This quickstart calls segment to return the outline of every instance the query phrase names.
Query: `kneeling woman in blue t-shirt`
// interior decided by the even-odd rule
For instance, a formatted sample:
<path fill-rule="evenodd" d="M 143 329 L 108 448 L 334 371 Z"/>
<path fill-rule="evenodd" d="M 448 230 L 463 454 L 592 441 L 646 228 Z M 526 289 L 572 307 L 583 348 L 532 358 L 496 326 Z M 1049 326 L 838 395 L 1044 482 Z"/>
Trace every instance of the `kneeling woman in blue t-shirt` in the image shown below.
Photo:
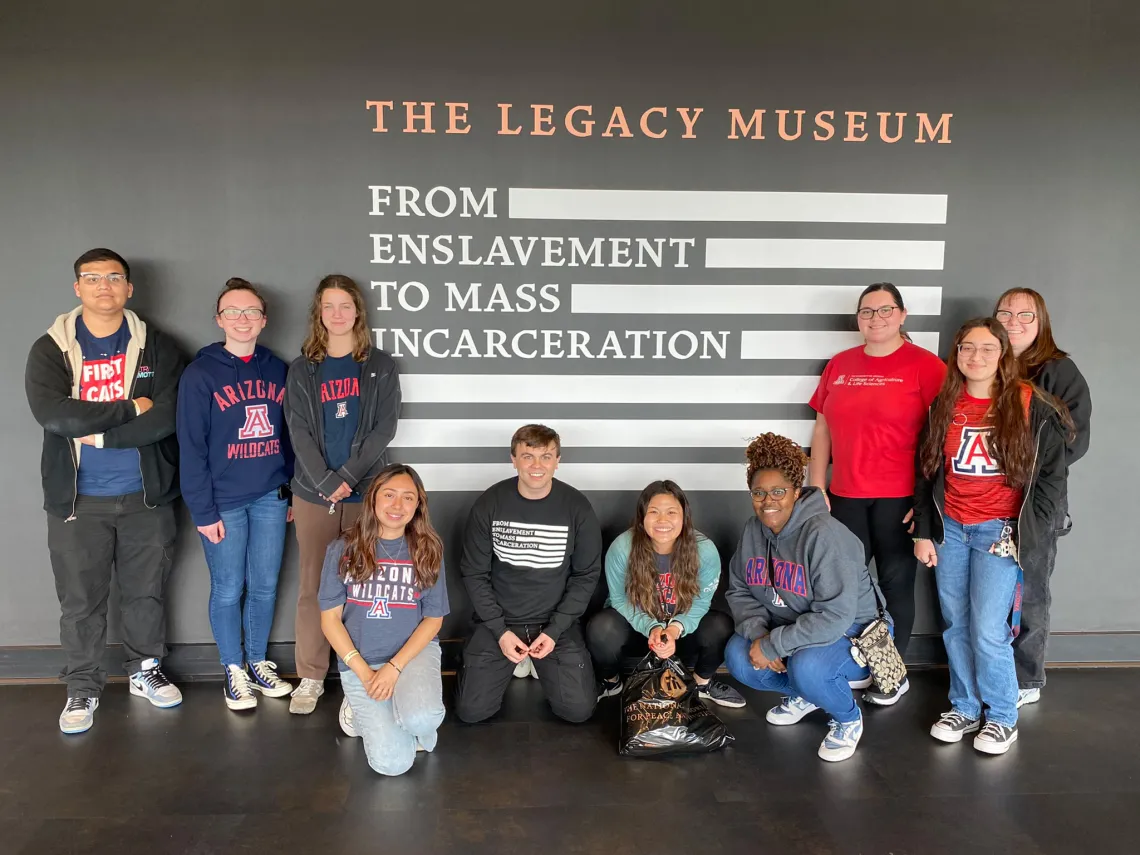
<path fill-rule="evenodd" d="M 449 608 L 445 580 L 442 541 L 429 520 L 427 497 L 421 480 L 413 468 L 395 463 L 380 471 L 364 496 L 362 513 L 351 529 L 328 547 L 322 571 L 319 595 L 322 630 L 338 656 L 343 689 L 352 710 L 348 722 L 342 713 L 342 728 L 351 736 L 362 735 L 370 767 L 382 775 L 401 775 L 411 767 L 417 750 L 433 751 L 445 712 L 442 697 L 440 650 L 437 635 Z"/>

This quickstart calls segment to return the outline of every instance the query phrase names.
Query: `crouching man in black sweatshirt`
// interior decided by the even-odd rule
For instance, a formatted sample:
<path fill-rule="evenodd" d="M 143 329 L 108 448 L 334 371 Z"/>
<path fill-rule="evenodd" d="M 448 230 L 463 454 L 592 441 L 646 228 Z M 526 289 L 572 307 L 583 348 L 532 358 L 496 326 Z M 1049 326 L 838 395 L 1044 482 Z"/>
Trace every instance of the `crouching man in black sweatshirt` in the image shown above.
<path fill-rule="evenodd" d="M 461 571 L 478 623 L 465 648 L 457 696 L 457 715 L 468 723 L 485 720 L 497 712 L 516 666 L 529 656 L 546 697 L 556 715 L 572 723 L 588 720 L 596 706 L 597 689 L 591 660 L 585 645 L 579 622 L 600 579 L 602 543 L 600 527 L 591 505 L 582 493 L 553 477 L 560 459 L 560 438 L 554 430 L 542 425 L 526 425 L 515 432 L 511 444 L 511 460 L 519 475 L 491 486 L 473 505 L 467 525 Z"/>

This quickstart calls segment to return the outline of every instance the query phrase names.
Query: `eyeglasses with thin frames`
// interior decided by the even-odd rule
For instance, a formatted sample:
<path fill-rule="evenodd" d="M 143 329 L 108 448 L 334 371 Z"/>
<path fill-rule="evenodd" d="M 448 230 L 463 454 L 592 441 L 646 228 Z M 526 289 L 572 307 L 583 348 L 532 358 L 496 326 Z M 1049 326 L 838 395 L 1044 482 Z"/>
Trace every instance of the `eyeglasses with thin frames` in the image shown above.
<path fill-rule="evenodd" d="M 236 308 L 227 308 L 220 311 L 219 315 L 231 321 L 237 320 L 243 316 L 249 320 L 253 321 L 260 320 L 264 315 L 263 309 L 253 308 L 240 309 Z"/>
<path fill-rule="evenodd" d="M 1023 311 L 1015 313 L 1005 310 L 995 312 L 995 319 L 1004 324 L 1016 317 L 1019 323 L 1027 325 L 1033 323 L 1036 318 L 1036 313 L 1031 311 Z"/>
<path fill-rule="evenodd" d="M 890 318 L 899 307 L 894 305 L 883 306 L 876 309 L 870 308 L 865 308 L 858 310 L 857 315 L 860 319 L 869 320 L 876 314 L 885 319 Z"/>
<path fill-rule="evenodd" d="M 776 488 L 770 491 L 766 491 L 757 489 L 749 491 L 752 498 L 762 500 L 769 496 L 777 500 L 781 500 L 791 491 L 787 488 Z"/>
<path fill-rule="evenodd" d="M 88 285 L 96 285 L 105 280 L 109 284 L 116 285 L 121 284 L 127 281 L 127 277 L 121 273 L 100 274 L 96 273 L 80 273 L 79 280 Z"/>
<path fill-rule="evenodd" d="M 987 344 L 985 345 L 977 346 L 972 343 L 962 343 L 957 346 L 958 353 L 963 356 L 970 357 L 977 352 L 987 361 L 992 360 L 1000 355 L 1001 351 L 1001 346 Z"/>

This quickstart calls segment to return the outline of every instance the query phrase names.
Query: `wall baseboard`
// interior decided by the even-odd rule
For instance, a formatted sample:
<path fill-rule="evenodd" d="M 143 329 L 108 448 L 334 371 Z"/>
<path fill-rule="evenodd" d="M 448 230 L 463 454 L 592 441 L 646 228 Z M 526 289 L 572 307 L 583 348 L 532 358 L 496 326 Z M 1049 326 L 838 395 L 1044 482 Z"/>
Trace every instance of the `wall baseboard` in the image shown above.
<path fill-rule="evenodd" d="M 1048 666 L 1053 667 L 1140 666 L 1140 632 L 1060 632 L 1051 634 L 1048 655 Z M 7 683 L 31 683 L 56 680 L 64 662 L 64 654 L 59 646 L 0 646 L 0 681 Z M 213 643 L 173 643 L 163 665 L 170 676 L 180 681 L 220 680 L 223 673 Z M 946 655 L 939 635 L 914 635 L 906 658 L 908 666 L 919 669 L 946 665 Z M 283 675 L 295 675 L 294 642 L 279 642 L 269 644 L 268 655 Z M 441 641 L 444 670 L 453 672 L 459 667 L 463 639 L 446 639 Z M 103 665 L 111 679 L 125 677 L 120 645 L 109 645 L 104 654 Z"/>

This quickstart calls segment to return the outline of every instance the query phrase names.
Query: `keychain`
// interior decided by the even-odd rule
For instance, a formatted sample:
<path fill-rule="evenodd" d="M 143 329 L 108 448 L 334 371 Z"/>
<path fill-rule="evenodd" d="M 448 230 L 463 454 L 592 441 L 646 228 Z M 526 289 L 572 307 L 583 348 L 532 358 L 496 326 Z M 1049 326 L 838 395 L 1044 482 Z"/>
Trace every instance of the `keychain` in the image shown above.
<path fill-rule="evenodd" d="M 999 540 L 990 546 L 988 553 L 1001 557 L 1017 559 L 1017 548 L 1012 538 L 1012 526 L 1007 523 L 1003 526 Z"/>

